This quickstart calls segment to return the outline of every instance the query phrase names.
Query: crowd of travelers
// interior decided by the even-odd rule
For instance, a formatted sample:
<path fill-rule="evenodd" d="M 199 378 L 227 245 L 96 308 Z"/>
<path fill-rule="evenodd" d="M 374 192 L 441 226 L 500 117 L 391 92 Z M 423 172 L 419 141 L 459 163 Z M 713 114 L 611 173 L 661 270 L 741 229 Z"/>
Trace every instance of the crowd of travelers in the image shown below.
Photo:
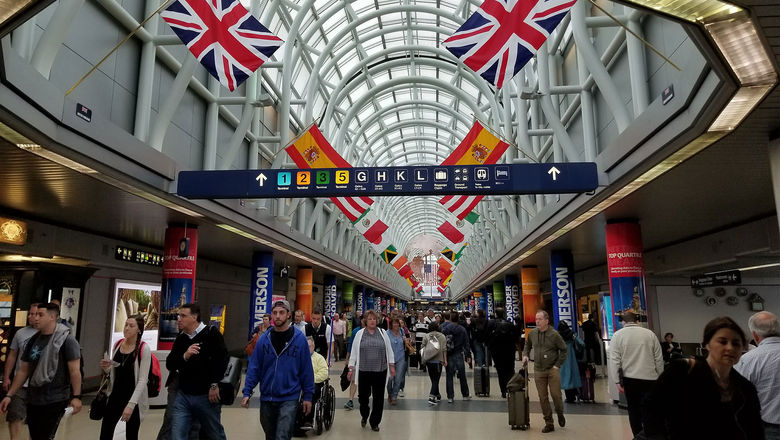
<path fill-rule="evenodd" d="M 354 410 L 356 394 L 361 426 L 379 432 L 386 401 L 392 408 L 403 396 L 408 371 L 415 369 L 426 371 L 430 382 L 427 404 L 434 406 L 441 404 L 440 376 L 444 375 L 447 402 L 473 399 L 466 373 L 468 368 L 494 367 L 502 397 L 509 395 L 508 384 L 515 374 L 516 363 L 527 370 L 533 361 L 533 378 L 540 401 L 545 434 L 565 425 L 564 403 L 581 401 L 591 377 L 588 364 L 606 362 L 610 379 L 626 399 L 631 430 L 636 439 L 716 438 L 741 439 L 780 439 L 780 324 L 771 312 L 757 312 L 747 322 L 755 348 L 749 350 L 748 337 L 737 322 L 728 317 L 716 317 L 705 325 L 701 343 L 707 354 L 687 357 L 670 332 L 660 342 L 655 333 L 638 324 L 635 313 L 622 314 L 623 327 L 610 340 L 609 355 L 603 359 L 598 326 L 592 318 L 579 325 L 579 332 L 562 319 L 554 329 L 548 312 L 539 309 L 530 332 L 506 319 L 504 310 L 497 307 L 494 314 L 428 310 L 411 314 L 396 310 L 386 314 L 374 310 L 329 318 L 316 308 L 306 323 L 304 311 L 292 310 L 287 300 L 277 300 L 246 346 L 248 365 L 240 405 L 247 409 L 255 390 L 259 388 L 260 423 L 268 439 L 287 439 L 312 427 L 314 405 L 321 397 L 333 362 L 344 361 L 343 388 L 350 396 L 343 409 Z M 61 321 L 57 303 L 33 304 L 28 315 L 28 325 L 17 332 L 11 343 L 2 383 L 4 394 L 0 407 L 7 419 L 11 440 L 19 439 L 24 422 L 33 440 L 54 438 L 63 413 L 78 414 L 82 408 L 82 370 L 80 348 L 68 324 Z M 222 333 L 203 322 L 199 304 L 188 303 L 178 308 L 179 333 L 166 360 L 168 403 L 157 439 L 227 438 L 221 420 L 220 383 L 229 360 Z M 100 362 L 106 381 L 99 439 L 112 439 L 120 424 L 128 440 L 136 439 L 148 408 L 154 356 L 143 341 L 144 319 L 133 315 L 124 324 L 123 337 Z M 461 391 L 456 397 L 455 378 Z"/>

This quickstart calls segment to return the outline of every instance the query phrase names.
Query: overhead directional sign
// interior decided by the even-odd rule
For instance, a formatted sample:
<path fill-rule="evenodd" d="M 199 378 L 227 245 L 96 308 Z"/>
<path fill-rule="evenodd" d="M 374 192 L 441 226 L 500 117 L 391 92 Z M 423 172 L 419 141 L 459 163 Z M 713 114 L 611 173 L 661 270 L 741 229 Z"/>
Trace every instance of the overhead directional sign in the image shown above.
<path fill-rule="evenodd" d="M 726 285 L 741 284 L 741 272 L 738 270 L 731 270 L 720 272 L 707 274 L 695 275 L 691 277 L 691 287 L 704 287 L 720 285 Z"/>
<path fill-rule="evenodd" d="M 242 198 L 379 196 L 418 195 L 481 195 L 582 193 L 595 190 L 598 185 L 596 163 L 582 163 L 512 164 L 452 166 L 396 167 L 389 168 L 367 167 L 359 168 L 238 170 L 222 171 L 183 171 L 179 173 L 178 195 L 193 199 L 219 199 Z"/>

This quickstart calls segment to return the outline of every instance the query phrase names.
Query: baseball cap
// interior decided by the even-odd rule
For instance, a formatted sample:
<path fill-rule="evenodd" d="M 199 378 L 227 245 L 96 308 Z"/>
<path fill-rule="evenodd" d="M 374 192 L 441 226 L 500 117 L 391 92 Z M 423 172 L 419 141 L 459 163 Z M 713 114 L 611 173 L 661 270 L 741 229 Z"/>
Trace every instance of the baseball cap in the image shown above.
<path fill-rule="evenodd" d="M 291 311 L 290 305 L 288 301 L 286 300 L 278 300 L 273 303 L 272 310 L 275 308 L 280 306 L 285 308 L 288 312 Z"/>

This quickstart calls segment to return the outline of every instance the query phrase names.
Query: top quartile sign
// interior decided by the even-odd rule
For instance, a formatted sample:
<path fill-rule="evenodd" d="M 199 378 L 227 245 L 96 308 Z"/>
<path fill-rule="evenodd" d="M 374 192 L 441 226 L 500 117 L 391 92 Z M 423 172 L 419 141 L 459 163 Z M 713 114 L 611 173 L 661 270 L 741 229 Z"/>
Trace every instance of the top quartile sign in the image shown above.
<path fill-rule="evenodd" d="M 581 193 L 595 190 L 598 185 L 596 163 L 550 163 L 544 164 L 520 164 L 378 168 L 284 169 L 215 171 L 183 171 L 179 173 L 178 195 L 192 199 L 205 198 L 209 199 L 299 197 L 326 197 L 410 195 L 472 195 Z"/>

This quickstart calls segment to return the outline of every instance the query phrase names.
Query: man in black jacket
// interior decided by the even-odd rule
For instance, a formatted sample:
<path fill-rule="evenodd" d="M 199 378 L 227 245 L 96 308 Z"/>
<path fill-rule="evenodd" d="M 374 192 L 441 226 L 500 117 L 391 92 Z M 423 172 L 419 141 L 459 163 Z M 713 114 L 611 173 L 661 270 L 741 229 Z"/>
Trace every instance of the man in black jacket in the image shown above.
<path fill-rule="evenodd" d="M 505 310 L 502 308 L 496 308 L 495 312 L 496 318 L 489 321 L 485 330 L 485 339 L 495 365 L 502 397 L 505 398 L 507 393 L 507 386 L 508 382 L 514 374 L 515 352 L 519 338 L 518 328 L 512 323 L 505 319 Z"/>
<path fill-rule="evenodd" d="M 188 303 L 181 306 L 178 315 L 178 324 L 181 332 L 177 337 L 166 362 L 169 371 L 178 373 L 179 383 L 178 393 L 174 402 L 169 402 L 172 407 L 172 424 L 173 440 L 187 440 L 192 420 L 200 420 L 202 433 L 206 438 L 218 440 L 226 438 L 220 418 L 221 408 L 219 401 L 218 383 L 222 378 L 228 362 L 227 350 L 221 333 L 216 329 L 202 323 L 199 304 Z"/>

